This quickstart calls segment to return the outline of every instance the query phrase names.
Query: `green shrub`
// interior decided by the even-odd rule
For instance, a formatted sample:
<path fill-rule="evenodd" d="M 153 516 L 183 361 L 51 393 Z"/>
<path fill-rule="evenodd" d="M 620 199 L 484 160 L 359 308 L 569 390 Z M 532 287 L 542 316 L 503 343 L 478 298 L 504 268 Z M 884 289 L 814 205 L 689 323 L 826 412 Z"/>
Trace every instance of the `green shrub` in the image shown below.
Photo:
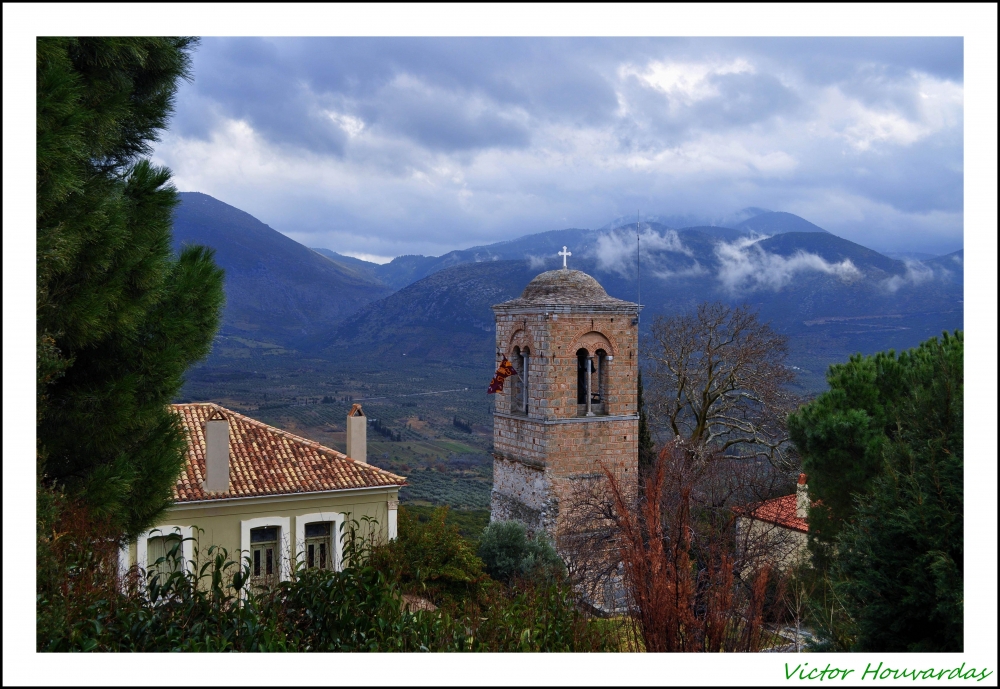
<path fill-rule="evenodd" d="M 123 580 L 117 574 L 117 541 L 101 535 L 83 509 L 76 509 L 49 491 L 39 497 L 39 562 L 37 594 L 37 650 L 42 651 L 128 651 L 132 652 L 219 651 L 594 651 L 612 648 L 598 626 L 594 626 L 575 608 L 571 586 L 559 579 L 520 580 L 511 588 L 483 578 L 478 595 L 451 601 L 446 609 L 411 612 L 404 608 L 400 584 L 377 564 L 385 548 L 372 542 L 372 525 L 350 521 L 343 535 L 345 568 L 341 571 L 296 569 L 292 577 L 270 590 L 249 589 L 249 560 L 236 561 L 223 549 L 211 545 L 201 557 L 195 541 L 195 571 L 172 567 L 182 548 L 179 541 L 145 573 L 134 568 Z M 454 540 L 440 519 L 424 541 L 414 532 L 407 548 Z M 170 574 L 155 573 L 162 563 Z"/>
<path fill-rule="evenodd" d="M 509 582 L 516 578 L 524 577 L 531 578 L 537 577 L 548 578 L 559 576 L 566 571 L 561 559 L 545 533 L 541 531 L 537 532 L 533 538 L 529 538 L 524 525 L 516 521 L 496 521 L 490 523 L 483 532 L 480 540 L 479 555 L 485 565 L 487 573 L 498 581 Z"/>
<path fill-rule="evenodd" d="M 469 650 L 485 652 L 593 652 L 615 650 L 618 646 L 614 636 L 601 627 L 589 624 L 590 620 L 576 607 L 573 589 L 566 580 L 552 577 L 531 580 L 519 579 L 511 586 L 494 585 L 486 588 L 485 599 L 477 609 L 469 609 L 464 619 L 469 621 L 470 642 Z"/>
<path fill-rule="evenodd" d="M 281 583 L 278 593 L 285 615 L 286 633 L 295 639 L 302 651 L 459 651 L 467 646 L 465 626 L 457 623 L 448 614 L 436 614 L 423 611 L 409 612 L 403 605 L 402 592 L 396 581 L 378 566 L 379 554 L 385 555 L 385 548 L 360 535 L 357 522 L 351 521 L 343 535 L 344 561 L 349 564 L 341 571 L 299 569 L 292 581 Z M 374 533 L 371 522 L 363 531 L 368 534 Z"/>
<path fill-rule="evenodd" d="M 397 540 L 375 550 L 373 564 L 397 582 L 408 592 L 427 597 L 440 604 L 445 601 L 477 596 L 486 577 L 482 562 L 477 556 L 471 544 L 461 536 L 457 526 L 447 523 L 448 507 L 435 508 L 427 522 L 422 522 L 405 507 L 399 510 Z"/>
<path fill-rule="evenodd" d="M 490 521 L 490 509 L 481 510 L 459 509 L 449 506 L 445 518 L 446 524 L 455 526 L 462 537 L 478 548 L 478 540 L 483 530 Z M 436 510 L 441 508 L 430 505 L 419 505 L 407 504 L 400 506 L 400 513 L 405 509 L 410 518 L 422 525 L 428 523 L 433 517 Z"/>

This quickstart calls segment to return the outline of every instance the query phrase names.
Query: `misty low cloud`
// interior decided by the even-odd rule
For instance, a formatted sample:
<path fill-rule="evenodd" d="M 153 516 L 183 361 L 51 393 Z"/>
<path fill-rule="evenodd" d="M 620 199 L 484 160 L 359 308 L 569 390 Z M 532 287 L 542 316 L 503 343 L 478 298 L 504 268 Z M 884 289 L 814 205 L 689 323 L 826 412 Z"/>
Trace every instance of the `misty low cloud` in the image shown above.
<path fill-rule="evenodd" d="M 645 267 L 655 274 L 659 271 L 663 273 L 662 277 L 674 274 L 669 270 L 660 266 L 661 261 L 660 252 L 669 252 L 692 256 L 691 250 L 684 246 L 676 231 L 669 230 L 661 234 L 647 227 L 640 232 L 637 248 L 636 235 L 621 230 L 605 233 L 598 236 L 594 253 L 600 269 L 615 272 L 624 277 L 635 276 L 637 251 Z"/>
<path fill-rule="evenodd" d="M 908 260 L 904 260 L 906 267 L 906 272 L 903 276 L 895 275 L 888 278 L 882 282 L 882 287 L 888 291 L 894 293 L 904 286 L 913 286 L 922 284 L 930 281 L 935 278 L 935 271 L 930 267 L 918 261 Z"/>
<path fill-rule="evenodd" d="M 535 255 L 529 254 L 526 257 L 529 267 L 533 270 L 543 270 L 551 260 L 547 258 Z"/>
<path fill-rule="evenodd" d="M 739 239 L 731 243 L 721 242 L 714 248 L 719 264 L 717 276 L 724 288 L 731 293 L 747 292 L 762 289 L 778 290 L 792 283 L 798 275 L 811 272 L 818 272 L 837 277 L 846 283 L 861 276 L 861 271 L 848 259 L 832 264 L 816 254 L 799 251 L 788 257 L 766 252 L 758 244 L 764 237 Z"/>
<path fill-rule="evenodd" d="M 665 280 L 683 278 L 696 277 L 710 272 L 696 260 L 692 265 L 684 268 L 678 269 L 659 268 L 655 267 L 651 270 L 652 276 Z"/>

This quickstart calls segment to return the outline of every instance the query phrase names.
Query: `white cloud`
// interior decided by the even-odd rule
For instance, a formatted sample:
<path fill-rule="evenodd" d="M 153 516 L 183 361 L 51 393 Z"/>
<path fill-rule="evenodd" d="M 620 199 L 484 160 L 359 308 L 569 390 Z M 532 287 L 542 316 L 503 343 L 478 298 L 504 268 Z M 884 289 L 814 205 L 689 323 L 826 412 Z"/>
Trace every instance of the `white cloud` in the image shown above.
<path fill-rule="evenodd" d="M 817 116 L 812 128 L 817 134 L 840 137 L 857 151 L 867 151 L 880 144 L 910 146 L 945 129 L 960 127 L 962 123 L 964 94 L 962 86 L 952 81 L 938 79 L 922 73 L 912 72 L 904 82 L 884 86 L 888 91 L 897 92 L 913 101 L 913 107 L 906 109 L 890 104 L 868 105 L 859 98 L 847 95 L 838 85 L 825 88 L 817 104 Z"/>
<path fill-rule="evenodd" d="M 527 258 L 530 269 L 535 270 L 539 270 L 546 267 L 547 261 L 545 257 L 542 257 L 533 255 L 529 255 L 525 258 Z"/>
<path fill-rule="evenodd" d="M 655 267 L 650 271 L 653 276 L 665 280 L 689 277 L 694 277 L 705 274 L 708 272 L 698 261 L 694 261 L 692 265 L 684 268 L 678 269 L 659 268 Z"/>
<path fill-rule="evenodd" d="M 326 114 L 335 124 L 351 137 L 356 137 L 364 131 L 366 126 L 363 120 L 357 117 L 332 111 L 327 111 Z"/>
<path fill-rule="evenodd" d="M 738 58 L 727 62 L 692 62 L 650 61 L 643 69 L 630 64 L 623 65 L 619 70 L 620 78 L 635 76 L 648 86 L 665 94 L 674 102 L 687 105 L 719 95 L 718 88 L 709 80 L 712 76 L 729 74 L 754 73 L 756 69 L 744 58 Z"/>
<path fill-rule="evenodd" d="M 860 270 L 848 259 L 832 264 L 816 254 L 798 251 L 789 257 L 768 253 L 759 246 L 758 242 L 767 237 L 757 236 L 738 240 L 732 243 L 722 242 L 716 245 L 715 252 L 720 264 L 717 277 L 727 291 L 735 293 L 765 289 L 778 290 L 791 283 L 800 272 L 819 272 L 834 276 L 845 282 L 849 282 L 861 276 Z"/>
<path fill-rule="evenodd" d="M 378 264 L 380 265 L 388 263 L 392 261 L 394 257 L 388 256 L 381 256 L 372 254 L 344 251 L 343 255 Z"/>
<path fill-rule="evenodd" d="M 700 265 L 694 264 L 699 270 L 694 273 L 687 272 L 690 268 L 679 271 L 673 271 L 663 266 L 661 252 L 669 252 L 691 256 L 692 252 L 685 246 L 676 232 L 669 230 L 661 234 L 647 227 L 641 232 L 637 247 L 635 235 L 624 231 L 607 232 L 598 236 L 594 254 L 599 267 L 604 270 L 616 272 L 624 277 L 635 276 L 637 251 L 641 251 L 641 258 L 645 267 L 657 276 L 666 278 L 684 274 L 690 275 L 700 273 Z"/>
<path fill-rule="evenodd" d="M 895 275 L 883 280 L 882 284 L 883 288 L 890 292 L 894 293 L 904 286 L 911 286 L 919 285 L 934 279 L 935 275 L 934 270 L 921 262 L 912 260 L 904 260 L 906 267 L 906 271 L 903 276 Z"/>

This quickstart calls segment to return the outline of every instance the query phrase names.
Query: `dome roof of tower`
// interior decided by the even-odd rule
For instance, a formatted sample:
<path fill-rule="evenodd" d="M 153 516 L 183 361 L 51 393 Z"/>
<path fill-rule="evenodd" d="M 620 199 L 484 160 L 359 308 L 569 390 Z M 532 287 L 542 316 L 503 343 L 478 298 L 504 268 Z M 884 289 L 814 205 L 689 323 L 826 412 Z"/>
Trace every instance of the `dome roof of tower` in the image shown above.
<path fill-rule="evenodd" d="M 595 278 L 581 271 L 566 269 L 556 269 L 539 274 L 527 285 L 520 298 L 506 302 L 502 305 L 514 307 L 521 306 L 570 305 L 589 306 L 624 306 L 631 303 L 610 296 Z"/>

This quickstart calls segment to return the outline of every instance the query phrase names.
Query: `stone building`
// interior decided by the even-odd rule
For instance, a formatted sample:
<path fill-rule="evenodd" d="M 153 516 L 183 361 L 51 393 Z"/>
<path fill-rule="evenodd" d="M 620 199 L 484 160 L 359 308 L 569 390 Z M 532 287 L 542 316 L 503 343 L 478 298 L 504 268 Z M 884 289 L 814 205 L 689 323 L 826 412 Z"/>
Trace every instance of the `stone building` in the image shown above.
<path fill-rule="evenodd" d="M 494 416 L 494 478 L 491 500 L 491 520 L 518 519 L 531 530 L 544 529 L 557 539 L 565 531 L 569 498 L 580 481 L 601 480 L 603 465 L 634 485 L 638 470 L 637 357 L 638 304 L 610 297 L 594 278 L 582 272 L 565 268 L 541 273 L 528 284 L 520 298 L 492 306 L 496 319 L 496 348 L 511 361 L 518 374 L 508 379 L 508 388 L 496 398 Z"/>
<path fill-rule="evenodd" d="M 757 504 L 734 508 L 737 519 L 737 538 L 749 560 L 754 560 L 755 552 L 763 553 L 768 564 L 779 569 L 784 569 L 799 564 L 808 558 L 808 513 L 811 503 L 808 494 L 807 476 L 803 472 L 799 477 L 795 493 L 764 501 Z"/>

